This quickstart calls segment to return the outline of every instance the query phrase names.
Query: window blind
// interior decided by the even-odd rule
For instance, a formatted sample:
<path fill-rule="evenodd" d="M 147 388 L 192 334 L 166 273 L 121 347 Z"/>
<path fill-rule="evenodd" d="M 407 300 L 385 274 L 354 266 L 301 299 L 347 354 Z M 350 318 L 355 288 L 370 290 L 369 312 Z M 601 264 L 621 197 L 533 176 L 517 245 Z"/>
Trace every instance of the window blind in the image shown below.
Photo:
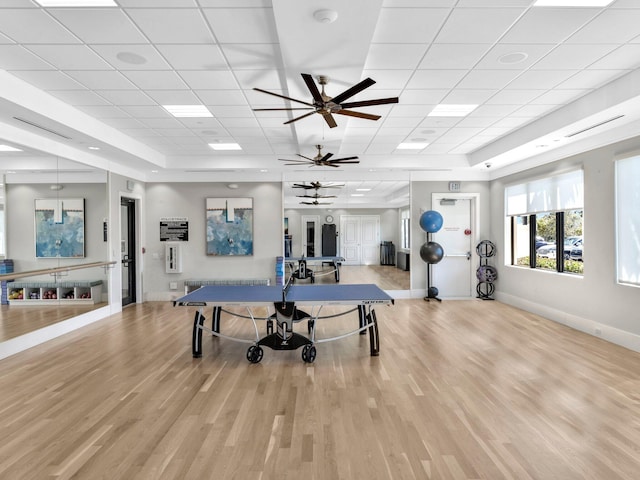
<path fill-rule="evenodd" d="M 583 169 L 569 172 L 507 187 L 505 193 L 506 215 L 510 216 L 559 211 L 582 209 L 584 204 Z"/>
<path fill-rule="evenodd" d="M 618 282 L 633 285 L 640 286 L 640 156 L 617 160 L 615 164 L 616 188 L 616 231 L 617 253 L 617 272 Z"/>

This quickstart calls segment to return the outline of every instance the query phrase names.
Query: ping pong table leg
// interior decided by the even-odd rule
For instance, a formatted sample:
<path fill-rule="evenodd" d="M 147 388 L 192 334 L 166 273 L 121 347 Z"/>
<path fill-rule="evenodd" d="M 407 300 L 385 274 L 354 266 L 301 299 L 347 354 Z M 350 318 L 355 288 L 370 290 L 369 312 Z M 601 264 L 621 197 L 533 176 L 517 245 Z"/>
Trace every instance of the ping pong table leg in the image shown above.
<path fill-rule="evenodd" d="M 195 314 L 192 337 L 192 356 L 195 358 L 200 358 L 202 355 L 202 328 L 205 320 L 204 316 L 200 310 L 197 310 Z"/>
<path fill-rule="evenodd" d="M 379 335 L 377 321 L 375 313 L 375 310 L 370 307 L 369 315 L 367 317 L 370 325 L 369 330 L 370 346 L 371 356 L 379 356 Z"/>
<path fill-rule="evenodd" d="M 212 321 L 212 331 L 216 333 L 220 333 L 220 320 L 221 312 L 222 308 L 219 306 L 214 306 L 213 308 Z"/>
<path fill-rule="evenodd" d="M 366 309 L 365 305 L 359 305 L 358 307 L 359 323 L 359 328 L 362 328 L 366 326 L 368 322 L 367 321 L 367 316 Z M 363 330 L 359 333 L 362 335 L 366 335 L 366 330 Z"/>
<path fill-rule="evenodd" d="M 337 284 L 340 280 L 339 269 L 339 263 L 338 261 L 334 261 L 334 266 L 335 278 Z"/>

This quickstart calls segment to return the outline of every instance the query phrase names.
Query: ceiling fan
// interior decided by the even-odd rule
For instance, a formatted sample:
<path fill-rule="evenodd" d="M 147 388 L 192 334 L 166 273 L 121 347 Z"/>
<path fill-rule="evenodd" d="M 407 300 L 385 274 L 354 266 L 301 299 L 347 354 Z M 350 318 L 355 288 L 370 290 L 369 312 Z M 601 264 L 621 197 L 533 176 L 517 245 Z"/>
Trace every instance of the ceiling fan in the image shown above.
<path fill-rule="evenodd" d="M 333 198 L 337 198 L 337 196 L 335 195 L 321 195 L 317 193 L 313 195 L 298 195 L 295 197 L 302 198 L 312 198 L 316 200 L 320 199 Z"/>
<path fill-rule="evenodd" d="M 292 188 L 300 188 L 308 190 L 313 189 L 317 190 L 321 188 L 340 188 L 346 186 L 343 184 L 335 184 L 331 183 L 323 184 L 320 182 L 312 182 L 308 184 L 306 183 L 299 184 L 301 183 L 294 183 Z"/>
<path fill-rule="evenodd" d="M 317 200 L 315 200 L 311 202 L 303 201 L 301 201 L 300 204 L 311 205 L 331 205 L 331 202 L 320 202 Z"/>
<path fill-rule="evenodd" d="M 310 163 L 309 167 L 316 166 L 328 166 L 337 168 L 342 164 L 357 164 L 359 161 L 357 156 L 334 159 L 330 160 L 333 155 L 331 152 L 324 155 L 321 153 L 322 145 L 316 145 L 318 152 L 316 156 L 312 158 L 299 154 L 296 155 L 306 160 L 301 160 L 295 159 L 291 160 L 285 159 L 279 159 L 280 161 L 295 162 L 284 164 L 287 165 L 298 165 Z"/>
<path fill-rule="evenodd" d="M 322 91 L 319 91 L 311 75 L 302 73 L 303 79 L 313 98 L 313 103 L 296 99 L 257 88 L 254 88 L 254 90 L 308 106 L 305 108 L 301 107 L 297 108 L 270 108 L 252 109 L 256 111 L 301 110 L 313 110 L 310 112 L 283 123 L 288 124 L 299 120 L 315 113 L 321 114 L 331 129 L 338 125 L 331 114 L 338 114 L 372 120 L 378 120 L 381 116 L 349 110 L 350 108 L 370 106 L 394 103 L 398 103 L 398 97 L 358 101 L 354 102 L 343 102 L 372 85 L 377 83 L 369 77 L 334 97 L 331 97 L 325 94 L 324 87 L 328 81 L 327 76 L 318 76 L 318 83 L 322 86 Z"/>

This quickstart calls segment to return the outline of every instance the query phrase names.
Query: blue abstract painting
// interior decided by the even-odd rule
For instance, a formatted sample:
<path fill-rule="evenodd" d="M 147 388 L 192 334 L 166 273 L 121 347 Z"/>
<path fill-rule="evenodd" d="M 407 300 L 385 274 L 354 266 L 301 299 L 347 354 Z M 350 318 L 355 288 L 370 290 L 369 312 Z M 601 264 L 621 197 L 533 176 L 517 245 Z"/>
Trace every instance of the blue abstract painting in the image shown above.
<path fill-rule="evenodd" d="M 253 255 L 253 198 L 206 198 L 206 250 L 207 255 L 230 256 L 244 256 Z"/>
<path fill-rule="evenodd" d="M 81 258 L 85 256 L 84 245 L 85 222 L 84 217 L 84 199 L 35 199 L 35 216 L 36 258 L 54 258 L 58 257 L 71 258 Z"/>

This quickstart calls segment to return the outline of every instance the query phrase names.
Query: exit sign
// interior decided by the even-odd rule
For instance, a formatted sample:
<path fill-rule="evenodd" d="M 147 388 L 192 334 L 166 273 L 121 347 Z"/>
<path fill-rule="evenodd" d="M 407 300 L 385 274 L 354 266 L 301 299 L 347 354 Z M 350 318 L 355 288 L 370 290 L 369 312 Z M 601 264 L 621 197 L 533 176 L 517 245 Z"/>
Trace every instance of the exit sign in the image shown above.
<path fill-rule="evenodd" d="M 449 191 L 454 192 L 459 192 L 460 190 L 460 182 L 449 182 Z"/>

